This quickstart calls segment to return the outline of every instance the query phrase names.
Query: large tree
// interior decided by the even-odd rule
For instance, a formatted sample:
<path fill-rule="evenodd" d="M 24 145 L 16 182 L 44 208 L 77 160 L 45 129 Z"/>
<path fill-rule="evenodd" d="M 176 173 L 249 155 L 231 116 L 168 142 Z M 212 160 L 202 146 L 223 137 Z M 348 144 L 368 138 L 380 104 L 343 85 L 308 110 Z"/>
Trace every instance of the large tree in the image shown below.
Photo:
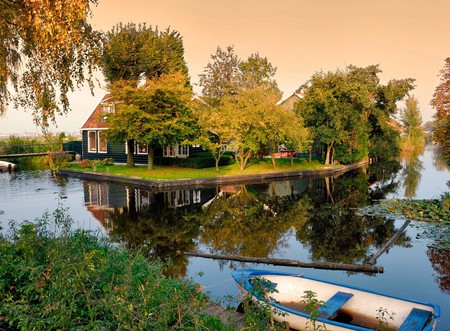
<path fill-rule="evenodd" d="M 86 21 L 91 14 L 90 6 L 98 2 L 94 0 L 40 0 L 28 1 L 0 0 L 0 114 L 5 112 L 9 103 L 17 108 L 31 109 L 36 124 L 44 128 L 55 121 L 55 115 L 67 113 L 70 108 L 68 94 L 86 82 L 93 88 L 93 72 L 99 63 L 100 47 L 100 37 Z"/>
<path fill-rule="evenodd" d="M 435 108 L 436 112 L 434 116 L 435 121 L 433 129 L 434 139 L 443 147 L 444 155 L 450 161 L 450 57 L 445 59 L 445 64 L 443 68 L 440 72 L 440 77 L 441 83 L 436 88 L 430 104 Z"/>
<path fill-rule="evenodd" d="M 127 165 L 134 166 L 134 144 L 137 137 L 144 139 L 143 134 L 137 131 L 145 129 L 141 126 L 132 125 L 128 126 L 124 125 L 135 117 L 143 122 L 149 114 L 148 110 L 155 105 L 144 105 L 143 102 L 157 102 L 155 98 L 149 96 L 150 90 L 148 90 L 150 82 L 156 84 L 162 90 L 160 85 L 163 81 L 170 85 L 169 89 L 174 87 L 167 77 L 173 78 L 178 82 L 182 79 L 182 85 L 189 89 L 189 81 L 187 65 L 184 59 L 184 48 L 182 38 L 178 32 L 168 29 L 161 32 L 144 24 L 139 25 L 129 23 L 125 25 L 119 24 L 106 34 L 105 38 L 102 58 L 104 75 L 109 84 L 113 99 L 118 102 L 121 110 L 109 116 L 110 129 L 108 133 L 110 139 L 120 142 L 125 137 L 128 146 Z M 153 158 L 149 156 L 149 167 L 153 167 Z M 169 94 L 166 90 L 163 98 L 167 99 Z M 146 138 L 139 143 L 145 143 L 148 139 L 148 131 Z M 160 80 L 163 75 L 167 78 Z M 158 101 L 163 105 L 165 101 Z M 154 131 L 160 128 L 154 127 Z M 155 145 L 151 141 L 150 146 Z"/>
<path fill-rule="evenodd" d="M 305 96 L 296 103 L 295 108 L 298 115 L 304 118 L 306 127 L 310 129 L 315 144 L 324 146 L 326 151 L 325 160 L 326 165 L 331 164 L 336 157 L 340 162 L 349 163 L 358 161 L 368 156 L 371 139 L 387 140 L 386 132 L 391 133 L 389 125 L 390 117 L 397 111 L 396 102 L 403 98 L 412 87 L 413 80 L 409 79 L 391 81 L 385 86 L 379 84 L 378 75 L 381 71 L 378 66 L 369 66 L 365 68 L 349 66 L 344 70 L 336 70 L 335 72 L 317 73 L 306 83 L 299 88 Z"/>
<path fill-rule="evenodd" d="M 244 61 L 240 60 L 234 53 L 233 47 L 228 47 L 225 52 L 219 47 L 215 54 L 211 56 L 212 62 L 208 64 L 200 78 L 200 85 L 203 89 L 204 99 L 208 113 L 208 118 L 199 116 L 201 128 L 212 131 L 215 135 L 209 135 L 219 143 L 227 141 L 229 149 L 235 151 L 235 158 L 242 171 L 251 157 L 259 152 L 262 146 L 272 145 L 281 143 L 280 139 L 290 136 L 294 142 L 299 135 L 288 134 L 288 128 L 282 121 L 291 122 L 292 126 L 302 129 L 302 122 L 294 116 L 289 117 L 277 104 L 281 96 L 274 77 L 276 70 L 266 58 L 256 54 L 252 54 Z M 215 124 L 211 122 L 210 118 L 217 118 L 221 120 Z M 217 143 L 214 149 L 221 148 Z"/>
<path fill-rule="evenodd" d="M 199 75 L 199 84 L 202 88 L 202 96 L 207 102 L 213 106 L 216 106 L 220 101 L 220 99 L 228 95 L 235 95 L 241 80 L 239 66 L 241 61 L 234 52 L 234 47 L 229 46 L 224 50 L 220 47 L 217 48 L 216 53 L 211 55 L 211 59 L 212 61 L 207 64 L 202 74 Z"/>
<path fill-rule="evenodd" d="M 171 145 L 181 144 L 188 140 L 192 140 L 193 135 L 196 131 L 196 122 L 190 110 L 189 103 L 192 97 L 191 87 L 186 85 L 185 75 L 181 72 L 169 73 L 151 79 L 141 86 L 137 86 L 125 80 L 117 81 L 110 85 L 112 94 L 122 102 L 117 104 L 115 114 L 108 117 L 108 136 L 116 140 L 136 141 L 140 144 L 146 144 L 148 153 L 148 169 L 153 169 L 154 161 L 154 153 L 156 148 Z"/>

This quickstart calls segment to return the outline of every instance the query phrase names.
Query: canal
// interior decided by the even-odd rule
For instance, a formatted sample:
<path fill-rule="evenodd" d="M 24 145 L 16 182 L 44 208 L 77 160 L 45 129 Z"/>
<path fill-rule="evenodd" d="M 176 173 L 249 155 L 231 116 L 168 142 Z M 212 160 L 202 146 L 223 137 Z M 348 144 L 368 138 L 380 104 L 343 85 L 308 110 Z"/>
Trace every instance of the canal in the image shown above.
<path fill-rule="evenodd" d="M 235 306 L 238 299 L 238 291 L 229 273 L 236 268 L 257 268 L 297 273 L 366 288 L 392 295 L 436 303 L 441 306 L 441 317 L 436 330 L 448 330 L 450 326 L 450 241 L 448 229 L 438 227 L 434 224 L 411 222 L 405 231 L 376 262 L 385 269 L 383 273 L 357 272 L 288 267 L 191 257 L 183 253 L 190 252 L 318 262 L 361 264 L 366 262 L 404 225 L 405 219 L 375 212 L 367 213 L 367 206 L 376 205 L 380 200 L 401 198 L 416 199 L 436 198 L 450 189 L 446 184 L 450 179 L 450 170 L 440 158 L 439 151 L 435 146 L 427 146 L 422 154 L 405 156 L 400 161 L 382 165 L 377 163 L 334 178 L 315 178 L 269 182 L 261 184 L 233 185 L 203 189 L 190 189 L 158 192 L 147 188 L 108 182 L 87 181 L 69 177 L 54 176 L 47 170 L 22 169 L 11 173 L 0 173 L 0 226 L 6 231 L 9 221 L 33 220 L 59 207 L 67 208 L 75 227 L 97 231 L 115 241 L 130 245 L 145 244 L 149 257 L 171 263 L 167 273 L 194 279 L 215 300 L 225 306 L 229 303 Z"/>

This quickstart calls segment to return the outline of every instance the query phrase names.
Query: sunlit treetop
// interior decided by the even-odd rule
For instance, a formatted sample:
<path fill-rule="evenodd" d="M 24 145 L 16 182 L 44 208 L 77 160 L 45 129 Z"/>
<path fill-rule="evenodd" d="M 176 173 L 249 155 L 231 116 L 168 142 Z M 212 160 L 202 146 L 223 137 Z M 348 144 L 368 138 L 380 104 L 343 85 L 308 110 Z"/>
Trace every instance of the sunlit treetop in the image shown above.
<path fill-rule="evenodd" d="M 55 120 L 55 114 L 65 114 L 70 110 L 68 97 L 68 93 L 80 87 L 87 82 L 92 91 L 93 85 L 93 72 L 99 63 L 100 57 L 101 41 L 100 34 L 94 31 L 87 21 L 91 14 L 90 6 L 98 4 L 96 0 L 0 0 L 0 113 L 4 113 L 8 105 L 12 105 L 16 108 L 31 110 L 36 124 L 45 127 Z"/>

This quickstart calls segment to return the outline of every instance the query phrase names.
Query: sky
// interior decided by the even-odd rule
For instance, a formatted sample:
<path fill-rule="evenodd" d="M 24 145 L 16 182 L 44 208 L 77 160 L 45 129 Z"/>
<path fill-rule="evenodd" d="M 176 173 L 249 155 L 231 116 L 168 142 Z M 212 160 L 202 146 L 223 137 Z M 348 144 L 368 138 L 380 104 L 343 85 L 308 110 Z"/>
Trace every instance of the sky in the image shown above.
<path fill-rule="evenodd" d="M 418 100 L 424 122 L 431 120 L 435 110 L 429 105 L 435 89 L 439 84 L 439 72 L 444 66 L 444 59 L 450 56 L 450 0 L 280 0 L 276 1 L 250 0 L 98 0 L 99 4 L 93 7 L 93 15 L 90 21 L 94 28 L 106 32 L 119 22 L 146 23 L 161 30 L 169 27 L 180 32 L 184 42 L 185 56 L 195 92 L 200 93 L 201 89 L 198 85 L 198 75 L 203 71 L 218 47 L 234 46 L 236 54 L 243 60 L 255 52 L 267 58 L 278 69 L 275 78 L 285 97 L 290 95 L 316 72 L 334 71 L 352 65 L 363 67 L 378 64 L 382 72 L 379 76 L 383 85 L 392 79 L 414 78 L 416 87 L 412 93 Z M 97 73 L 102 85 L 96 88 L 93 97 L 87 87 L 70 94 L 71 111 L 68 115 L 56 118 L 58 126 L 50 129 L 54 132 L 77 132 L 105 93 L 102 75 Z M 37 133 L 41 131 L 33 124 L 31 112 L 9 110 L 5 116 L 0 118 L 0 134 L 31 132 Z"/>

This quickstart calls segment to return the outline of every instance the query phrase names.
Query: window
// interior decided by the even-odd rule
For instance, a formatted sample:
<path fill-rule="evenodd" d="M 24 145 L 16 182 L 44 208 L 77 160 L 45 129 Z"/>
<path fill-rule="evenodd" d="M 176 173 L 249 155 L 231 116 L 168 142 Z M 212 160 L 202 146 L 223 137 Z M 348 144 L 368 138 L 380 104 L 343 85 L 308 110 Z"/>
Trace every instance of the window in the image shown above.
<path fill-rule="evenodd" d="M 177 145 L 175 146 L 165 146 L 163 150 L 164 151 L 163 154 L 164 157 L 188 157 L 189 153 L 189 145 Z"/>
<path fill-rule="evenodd" d="M 189 146 L 187 145 L 178 145 L 178 155 L 176 156 L 183 157 L 187 157 L 188 155 L 189 150 Z"/>
<path fill-rule="evenodd" d="M 88 152 L 94 153 L 97 151 L 96 138 L 96 131 L 88 131 Z"/>
<path fill-rule="evenodd" d="M 115 105 L 113 104 L 103 104 L 101 107 L 103 115 L 104 114 L 106 114 L 113 113 L 115 109 Z"/>
<path fill-rule="evenodd" d="M 137 154 L 148 154 L 148 148 L 147 144 L 137 144 Z"/>
<path fill-rule="evenodd" d="M 107 153 L 107 143 L 106 134 L 102 131 L 98 131 L 98 152 L 101 153 Z"/>

